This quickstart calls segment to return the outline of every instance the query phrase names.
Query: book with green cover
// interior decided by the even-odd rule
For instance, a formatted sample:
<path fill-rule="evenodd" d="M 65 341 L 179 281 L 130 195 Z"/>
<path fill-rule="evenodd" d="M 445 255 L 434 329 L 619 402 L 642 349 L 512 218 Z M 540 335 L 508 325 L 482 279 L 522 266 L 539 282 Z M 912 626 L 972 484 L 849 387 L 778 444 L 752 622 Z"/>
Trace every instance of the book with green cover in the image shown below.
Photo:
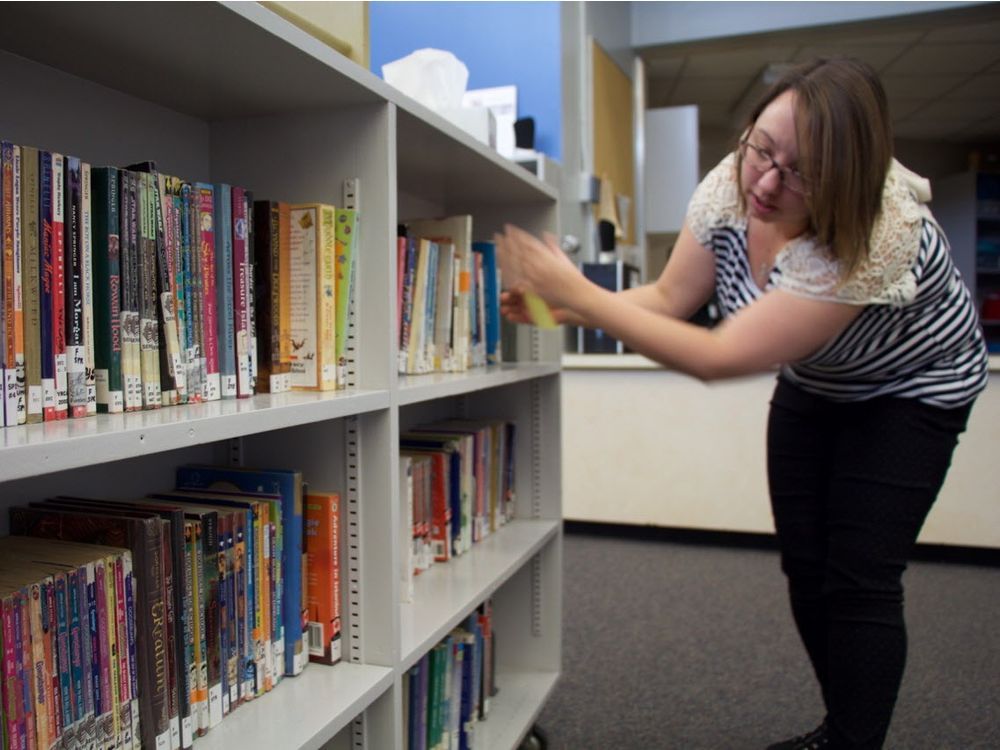
<path fill-rule="evenodd" d="M 336 281 L 335 298 L 337 307 L 335 333 L 335 347 L 337 367 L 336 373 L 337 389 L 344 389 L 348 384 L 348 350 L 350 338 L 349 321 L 349 313 L 355 286 L 355 271 L 360 223 L 358 211 L 351 209 L 337 208 L 336 213 L 336 228 L 335 232 L 336 250 Z"/>

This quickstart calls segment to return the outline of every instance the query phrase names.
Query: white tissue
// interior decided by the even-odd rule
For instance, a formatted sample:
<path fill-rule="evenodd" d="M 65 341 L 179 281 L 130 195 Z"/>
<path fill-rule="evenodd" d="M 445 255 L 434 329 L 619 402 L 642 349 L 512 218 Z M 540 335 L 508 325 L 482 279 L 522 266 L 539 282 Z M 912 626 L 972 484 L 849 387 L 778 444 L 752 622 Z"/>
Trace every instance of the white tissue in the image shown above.
<path fill-rule="evenodd" d="M 415 51 L 411 54 L 382 66 L 382 74 L 385 81 L 436 112 L 460 108 L 469 76 L 468 67 L 450 52 L 432 48 L 423 48 Z"/>

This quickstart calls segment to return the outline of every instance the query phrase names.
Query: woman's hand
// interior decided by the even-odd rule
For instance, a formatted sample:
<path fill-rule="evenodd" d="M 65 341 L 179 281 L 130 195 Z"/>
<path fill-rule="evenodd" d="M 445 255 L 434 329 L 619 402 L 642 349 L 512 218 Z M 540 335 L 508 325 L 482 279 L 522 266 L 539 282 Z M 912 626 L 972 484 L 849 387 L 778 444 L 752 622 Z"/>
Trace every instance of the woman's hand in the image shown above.
<path fill-rule="evenodd" d="M 495 236 L 503 282 L 509 292 L 506 296 L 506 315 L 515 322 L 527 322 L 527 311 L 524 304 L 522 293 L 528 291 L 534 292 L 548 304 L 558 322 L 568 322 L 573 315 L 575 306 L 591 284 L 563 252 L 554 237 L 546 235 L 544 242 L 525 231 L 512 225 L 505 225 L 504 234 Z"/>
<path fill-rule="evenodd" d="M 532 317 L 521 291 L 507 290 L 500 293 L 500 312 L 508 321 L 518 324 L 532 324 L 536 322 Z M 582 319 L 565 308 L 549 308 L 554 321 L 558 324 L 583 325 Z"/>

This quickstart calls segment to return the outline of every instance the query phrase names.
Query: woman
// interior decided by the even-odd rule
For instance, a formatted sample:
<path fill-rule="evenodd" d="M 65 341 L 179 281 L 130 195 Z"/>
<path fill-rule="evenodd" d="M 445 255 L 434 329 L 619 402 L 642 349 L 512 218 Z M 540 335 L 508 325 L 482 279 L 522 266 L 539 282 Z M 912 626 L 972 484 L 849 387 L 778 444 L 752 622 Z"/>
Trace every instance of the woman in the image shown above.
<path fill-rule="evenodd" d="M 780 368 L 767 426 L 768 472 L 773 512 L 793 616 L 819 682 L 828 714 L 816 731 L 771 746 L 771 750 L 880 748 L 886 735 L 904 667 L 906 646 L 901 579 L 909 552 L 944 479 L 958 437 L 987 378 L 987 353 L 974 305 L 951 260 L 944 235 L 924 205 L 927 185 L 893 161 L 891 128 L 885 93 L 873 69 L 859 61 L 819 60 L 791 70 L 769 90 L 752 113 L 737 148 L 699 184 L 669 262 L 657 282 L 615 295 L 587 281 L 548 237 L 544 243 L 512 226 L 498 240 L 504 276 L 511 288 L 501 297 L 504 315 L 515 322 L 527 322 L 523 292 L 533 291 L 552 307 L 558 320 L 602 329 L 644 355 L 706 381 Z M 685 323 L 715 292 L 726 320 L 712 331 Z"/>

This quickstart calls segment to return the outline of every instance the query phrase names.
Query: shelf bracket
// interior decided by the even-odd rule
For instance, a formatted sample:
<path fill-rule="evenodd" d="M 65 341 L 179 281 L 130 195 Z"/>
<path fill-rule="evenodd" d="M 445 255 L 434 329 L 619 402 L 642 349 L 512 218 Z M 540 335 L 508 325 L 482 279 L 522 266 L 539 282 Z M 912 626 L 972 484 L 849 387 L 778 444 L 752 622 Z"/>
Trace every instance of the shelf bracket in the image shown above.
<path fill-rule="evenodd" d="M 531 560 L 531 632 L 533 637 L 539 638 L 543 635 L 542 618 L 542 568 L 541 553 L 536 553 Z"/>
<path fill-rule="evenodd" d="M 361 444 L 359 418 L 354 416 L 344 418 L 346 518 L 346 549 L 347 555 L 346 576 L 348 600 L 347 615 L 348 626 L 345 635 L 347 642 L 347 656 L 350 663 L 358 664 L 362 663 L 361 578 L 361 567 L 362 553 L 360 521 L 361 517 L 360 496 L 360 458 Z"/>
<path fill-rule="evenodd" d="M 358 354 L 357 345 L 360 322 L 357 307 L 356 294 L 352 294 L 349 301 L 348 318 L 346 327 L 345 362 L 342 366 L 338 361 L 338 367 L 344 366 L 344 381 L 347 388 L 352 389 L 357 386 Z M 342 204 L 344 208 L 360 211 L 360 180 L 356 178 L 345 178 L 343 185 L 342 198 Z M 352 286 L 356 290 L 361 288 L 360 258 L 356 255 L 352 267 L 354 278 Z M 357 248 L 356 253 L 361 249 Z"/>
<path fill-rule="evenodd" d="M 351 744 L 352 750 L 365 750 L 367 746 L 365 726 L 364 713 L 360 713 L 353 721 L 351 725 Z"/>
<path fill-rule="evenodd" d="M 543 432 L 542 415 L 543 408 L 541 386 L 537 381 L 531 381 L 530 386 L 530 398 L 531 420 L 530 435 L 531 510 L 531 518 L 536 519 L 542 518 L 543 453 L 545 446 L 542 437 Z"/>
<path fill-rule="evenodd" d="M 239 467 L 244 466 L 244 445 L 242 437 L 231 438 L 228 442 L 228 462 L 230 466 Z"/>

